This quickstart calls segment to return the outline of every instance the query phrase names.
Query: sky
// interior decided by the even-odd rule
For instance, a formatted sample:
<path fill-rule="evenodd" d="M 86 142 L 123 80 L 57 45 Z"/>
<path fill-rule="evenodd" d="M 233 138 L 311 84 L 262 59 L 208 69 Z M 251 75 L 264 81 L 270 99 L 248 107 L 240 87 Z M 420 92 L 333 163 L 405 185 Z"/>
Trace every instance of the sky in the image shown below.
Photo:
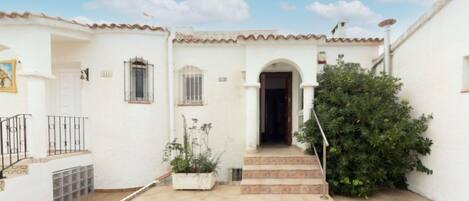
<path fill-rule="evenodd" d="M 347 32 L 349 37 L 382 37 L 382 31 L 377 25 L 379 21 L 388 18 L 397 18 L 397 24 L 393 27 L 392 38 L 396 38 L 401 34 L 425 12 L 430 9 L 435 0 L 0 0 L 0 11 L 10 12 L 15 11 L 43 12 L 51 16 L 58 16 L 68 19 L 73 19 L 85 23 L 136 23 L 166 26 L 191 26 L 198 30 L 246 30 L 275 29 L 284 34 L 312 33 L 329 35 L 332 27 L 340 21 L 347 21 Z"/>

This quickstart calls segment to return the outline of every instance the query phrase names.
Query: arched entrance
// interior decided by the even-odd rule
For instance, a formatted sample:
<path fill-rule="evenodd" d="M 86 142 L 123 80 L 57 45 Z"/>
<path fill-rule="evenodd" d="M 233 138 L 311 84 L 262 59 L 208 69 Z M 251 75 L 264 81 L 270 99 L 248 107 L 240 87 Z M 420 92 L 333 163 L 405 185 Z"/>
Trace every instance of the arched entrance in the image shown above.
<path fill-rule="evenodd" d="M 300 74 L 293 65 L 285 62 L 273 62 L 265 67 L 259 76 L 260 89 L 259 94 L 259 146 L 285 145 L 292 146 L 293 131 L 296 123 L 298 122 L 297 113 L 302 109 L 301 106 L 302 101 L 301 97 L 301 87 L 300 89 L 301 78 Z"/>

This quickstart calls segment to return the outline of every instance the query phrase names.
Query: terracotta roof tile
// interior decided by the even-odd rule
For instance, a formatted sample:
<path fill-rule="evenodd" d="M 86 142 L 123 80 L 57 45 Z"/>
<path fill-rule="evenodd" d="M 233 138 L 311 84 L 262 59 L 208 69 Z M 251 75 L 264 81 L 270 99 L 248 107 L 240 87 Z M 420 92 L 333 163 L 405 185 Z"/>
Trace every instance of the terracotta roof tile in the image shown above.
<path fill-rule="evenodd" d="M 296 35 L 290 34 L 286 35 L 278 34 L 258 34 L 240 35 L 230 38 L 217 38 L 213 39 L 205 37 L 200 37 L 196 35 L 177 33 L 174 42 L 179 43 L 236 43 L 239 41 L 257 41 L 264 40 L 262 41 L 275 40 L 275 41 L 282 40 L 293 40 L 297 41 L 316 40 L 323 40 L 327 43 L 382 43 L 384 39 L 378 38 L 328 38 L 324 35 L 306 34 L 308 35 L 300 34 Z"/>
<path fill-rule="evenodd" d="M 132 30 L 136 29 L 141 30 L 159 31 L 166 32 L 167 30 L 166 28 L 157 26 L 142 25 L 138 24 L 113 24 L 115 23 L 109 24 L 86 24 L 78 22 L 74 20 L 70 20 L 64 19 L 60 17 L 54 17 L 41 13 L 38 14 L 27 12 L 20 13 L 14 12 L 9 13 L 5 12 L 0 12 L 0 19 L 5 18 L 12 18 L 10 19 L 19 18 L 30 18 L 35 17 L 59 21 L 66 23 L 78 25 L 83 27 L 87 27 L 91 29 L 128 29 Z"/>
<path fill-rule="evenodd" d="M 366 42 L 371 42 L 382 43 L 383 41 L 383 39 L 381 38 L 328 38 L 326 41 L 326 42 L 331 43 L 350 43 L 357 42 L 355 43 Z"/>
<path fill-rule="evenodd" d="M 271 33 L 260 32 L 255 34 L 237 34 L 236 32 L 228 33 L 230 32 L 213 34 L 201 32 L 197 34 L 191 33 L 192 34 L 177 33 L 174 42 L 179 43 L 199 43 L 203 44 L 212 43 L 236 43 L 239 41 L 256 41 L 265 40 L 263 41 L 272 40 L 294 40 L 298 41 L 313 40 L 323 40 L 327 43 L 380 43 L 384 40 L 380 38 L 328 38 L 324 35 L 306 34 L 300 34 L 296 35 L 290 34 L 286 35 Z M 59 21 L 93 29 L 113 29 L 146 30 L 167 32 L 168 30 L 164 27 L 134 24 L 117 24 L 113 23 L 109 24 L 86 24 L 71 20 L 64 19 L 60 17 L 54 17 L 41 13 L 38 14 L 27 12 L 20 13 L 14 12 L 9 13 L 0 11 L 0 19 L 5 18 L 26 18 L 24 19 L 35 17 Z"/>

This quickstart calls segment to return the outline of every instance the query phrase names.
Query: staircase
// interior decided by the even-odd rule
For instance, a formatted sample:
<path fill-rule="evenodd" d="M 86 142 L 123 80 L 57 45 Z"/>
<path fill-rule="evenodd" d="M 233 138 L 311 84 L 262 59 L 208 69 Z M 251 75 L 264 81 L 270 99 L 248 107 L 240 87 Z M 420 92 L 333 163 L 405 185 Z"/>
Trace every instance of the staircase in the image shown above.
<path fill-rule="evenodd" d="M 323 177 L 318 160 L 317 156 L 313 156 L 304 154 L 298 149 L 291 147 L 271 147 L 260 149 L 258 153 L 252 154 L 246 154 L 244 159 L 243 176 L 241 183 L 241 193 L 244 194 L 323 194 Z M 327 182 L 325 192 L 328 193 Z"/>

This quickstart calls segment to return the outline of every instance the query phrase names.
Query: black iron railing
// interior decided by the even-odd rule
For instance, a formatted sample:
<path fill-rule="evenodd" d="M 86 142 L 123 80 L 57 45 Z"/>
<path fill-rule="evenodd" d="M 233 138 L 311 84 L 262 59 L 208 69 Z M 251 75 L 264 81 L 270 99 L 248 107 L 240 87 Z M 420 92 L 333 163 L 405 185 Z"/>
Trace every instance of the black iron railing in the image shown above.
<path fill-rule="evenodd" d="M 68 116 L 48 116 L 48 132 L 49 146 L 48 155 L 56 155 L 70 153 L 86 151 L 85 134 L 85 123 L 88 117 Z"/>
<path fill-rule="evenodd" d="M 0 118 L 0 153 L 1 161 L 0 178 L 4 178 L 3 172 L 8 168 L 14 165 L 27 157 L 27 117 L 32 116 L 28 114 L 19 114 L 11 117 Z"/>

